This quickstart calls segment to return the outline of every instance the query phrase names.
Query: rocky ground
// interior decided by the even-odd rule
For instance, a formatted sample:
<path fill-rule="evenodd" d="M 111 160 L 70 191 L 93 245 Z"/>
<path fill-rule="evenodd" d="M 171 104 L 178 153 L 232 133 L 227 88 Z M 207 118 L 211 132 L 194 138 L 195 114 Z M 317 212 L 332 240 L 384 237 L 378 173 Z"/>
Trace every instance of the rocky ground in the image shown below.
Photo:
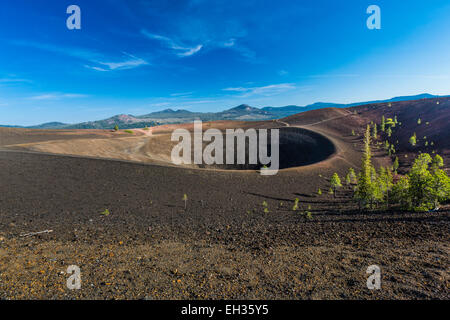
<path fill-rule="evenodd" d="M 337 199 L 328 194 L 316 195 L 317 187 L 327 190 L 328 178 L 336 167 L 344 173 L 347 168 L 325 164 L 310 170 L 290 170 L 267 178 L 256 173 L 224 172 L 172 168 L 112 161 L 0 151 L 0 299 L 331 299 L 449 299 L 449 211 L 446 207 L 436 213 L 408 213 L 396 211 L 359 213 L 345 188 L 339 191 Z M 367 267 L 374 264 L 380 266 L 382 275 L 381 290 L 371 291 L 366 288 Z M 66 286 L 68 265 L 78 265 L 81 270 L 82 286 L 80 290 L 69 290 Z M 27 236 L 23 234 L 53 229 L 50 233 Z M 300 201 L 299 211 L 291 210 L 296 196 Z M 303 213 L 311 206 L 312 218 L 308 220 Z M 182 200 L 184 193 L 188 195 L 187 208 Z M 264 212 L 263 201 L 267 202 L 268 212 Z"/>

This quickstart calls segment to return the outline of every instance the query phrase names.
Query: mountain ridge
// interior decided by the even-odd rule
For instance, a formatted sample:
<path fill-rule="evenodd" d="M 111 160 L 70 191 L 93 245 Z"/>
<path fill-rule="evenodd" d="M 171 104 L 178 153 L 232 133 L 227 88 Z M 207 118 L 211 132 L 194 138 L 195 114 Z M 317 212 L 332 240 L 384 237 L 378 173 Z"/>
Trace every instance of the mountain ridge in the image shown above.
<path fill-rule="evenodd" d="M 164 124 L 192 122 L 197 119 L 204 121 L 231 120 L 250 121 L 271 120 L 284 118 L 299 113 L 319 109 L 332 107 L 337 108 L 342 108 L 358 106 L 379 103 L 385 103 L 401 101 L 408 101 L 441 97 L 445 97 L 426 93 L 410 96 L 400 96 L 382 100 L 377 100 L 345 104 L 328 102 L 318 102 L 304 106 L 291 105 L 279 107 L 268 106 L 261 108 L 253 107 L 247 104 L 242 104 L 232 108 L 217 112 L 194 112 L 183 109 L 179 109 L 175 110 L 170 108 L 138 116 L 127 114 L 118 114 L 102 120 L 85 122 L 74 124 L 68 124 L 60 122 L 49 122 L 33 126 L 2 126 L 5 127 L 14 127 L 34 129 L 113 129 L 116 125 L 122 129 L 128 129 L 154 126 Z"/>

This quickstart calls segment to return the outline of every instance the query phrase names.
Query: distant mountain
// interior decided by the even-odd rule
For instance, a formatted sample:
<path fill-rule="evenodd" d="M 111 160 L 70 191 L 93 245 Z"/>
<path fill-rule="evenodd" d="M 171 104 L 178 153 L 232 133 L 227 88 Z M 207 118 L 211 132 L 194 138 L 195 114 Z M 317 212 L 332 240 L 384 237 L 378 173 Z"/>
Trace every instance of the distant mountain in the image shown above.
<path fill-rule="evenodd" d="M 49 123 L 39 124 L 41 125 L 31 126 L 30 126 L 26 128 L 37 129 L 58 129 L 63 128 L 70 125 L 64 123 L 58 122 L 47 122 Z"/>
<path fill-rule="evenodd" d="M 439 97 L 426 93 L 412 96 L 402 96 L 389 99 L 354 103 L 348 104 L 343 104 L 320 102 L 304 106 L 288 105 L 290 106 L 277 107 L 269 106 L 261 108 L 257 108 L 244 104 L 219 112 L 193 112 L 181 109 L 177 110 L 167 109 L 139 116 L 121 114 L 103 120 L 86 122 L 75 124 L 66 124 L 59 122 L 51 122 L 35 126 L 27 127 L 37 129 L 113 129 L 116 125 L 120 128 L 123 129 L 148 127 L 163 124 L 192 122 L 197 119 L 204 121 L 231 120 L 250 121 L 270 120 L 283 118 L 306 111 L 332 107 L 337 108 L 342 108 L 369 104 L 416 100 Z M 11 127 L 21 127 L 19 126 L 8 126 Z"/>
<path fill-rule="evenodd" d="M 150 118 L 156 119 L 177 118 L 183 118 L 193 116 L 195 113 L 185 110 L 180 110 L 166 109 L 164 110 L 155 112 L 145 115 L 136 117 L 139 118 Z"/>
<path fill-rule="evenodd" d="M 243 104 L 236 107 L 220 112 L 216 114 L 221 120 L 234 120 L 249 121 L 273 119 L 278 116 L 275 113 L 271 113 L 245 104 Z"/>
<path fill-rule="evenodd" d="M 71 125 L 67 125 L 62 128 L 67 129 L 113 129 L 117 125 L 120 129 L 141 128 L 147 126 L 154 126 L 158 124 L 155 120 L 145 118 L 137 117 L 130 115 L 120 114 L 107 119 L 103 120 L 87 122 L 76 124 Z"/>
<path fill-rule="evenodd" d="M 160 123 L 171 123 L 188 122 L 193 121 L 196 119 L 201 119 L 202 121 L 215 120 L 216 118 L 214 113 L 191 112 L 191 111 L 179 109 L 180 110 L 166 109 L 165 110 L 154 112 L 144 115 L 136 117 L 139 119 L 150 119 L 153 121 Z"/>
<path fill-rule="evenodd" d="M 347 104 L 346 107 L 353 106 L 364 105 L 368 104 L 381 103 L 395 102 L 402 101 L 410 101 L 424 99 L 440 97 L 446 97 L 444 96 L 433 95 L 425 93 L 424 94 L 420 94 L 411 96 L 400 96 L 385 100 L 378 100 L 363 102 Z"/>
<path fill-rule="evenodd" d="M 282 118 L 295 114 L 308 111 L 323 108 L 327 108 L 332 107 L 341 108 L 349 106 L 344 104 L 328 103 L 319 102 L 310 105 L 304 106 L 297 106 L 293 105 L 282 107 L 265 107 L 260 110 L 262 110 L 268 112 L 272 114 L 276 114 L 278 118 Z"/>
<path fill-rule="evenodd" d="M 438 96 L 429 94 L 425 93 L 426 94 L 422 94 L 411 96 L 403 96 L 395 97 L 386 101 L 387 102 L 405 101 L 412 100 L 426 99 L 431 98 L 435 98 L 440 96 Z"/>

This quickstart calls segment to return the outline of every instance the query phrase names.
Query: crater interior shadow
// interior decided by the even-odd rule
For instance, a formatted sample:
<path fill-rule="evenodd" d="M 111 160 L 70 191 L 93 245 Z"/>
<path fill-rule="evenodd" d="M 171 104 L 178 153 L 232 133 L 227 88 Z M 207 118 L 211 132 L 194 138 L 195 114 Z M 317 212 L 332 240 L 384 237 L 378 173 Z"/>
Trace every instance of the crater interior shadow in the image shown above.
<path fill-rule="evenodd" d="M 336 151 L 335 146 L 328 138 L 320 134 L 303 128 L 284 127 L 279 129 L 279 169 L 283 169 L 308 165 L 322 161 L 330 157 Z M 249 139 L 245 138 L 245 164 L 237 164 L 237 142 L 235 138 L 234 151 L 234 164 L 197 165 L 201 168 L 211 168 L 234 170 L 260 170 L 263 166 L 259 161 L 259 142 L 258 145 L 258 164 L 249 164 Z M 267 151 L 269 158 L 271 155 L 271 130 L 267 129 Z M 223 151 L 225 160 L 227 149 L 225 141 Z M 261 138 L 258 129 L 257 131 L 258 141 Z M 266 166 L 270 167 L 270 163 Z"/>

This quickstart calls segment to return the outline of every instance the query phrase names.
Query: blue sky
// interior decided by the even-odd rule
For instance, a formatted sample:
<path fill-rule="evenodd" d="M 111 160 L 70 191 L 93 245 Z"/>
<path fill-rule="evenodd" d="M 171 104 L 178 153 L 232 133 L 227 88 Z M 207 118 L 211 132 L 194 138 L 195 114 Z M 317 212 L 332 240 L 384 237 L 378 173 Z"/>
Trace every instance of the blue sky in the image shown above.
<path fill-rule="evenodd" d="M 140 115 L 167 108 L 181 108 L 193 111 L 218 111 L 244 103 L 258 107 L 308 104 L 319 101 L 344 103 L 380 99 L 426 92 L 434 94 L 450 94 L 450 3 L 446 0 L 333 1 L 193 0 L 148 1 L 100 0 L 92 1 L 17 0 L 4 2 L 0 11 L 0 124 L 30 125 L 52 121 L 71 123 L 101 119 L 120 113 Z M 366 8 L 373 3 L 381 8 L 382 30 L 368 30 Z M 81 8 L 81 30 L 67 30 L 67 7 L 73 3 Z"/>

